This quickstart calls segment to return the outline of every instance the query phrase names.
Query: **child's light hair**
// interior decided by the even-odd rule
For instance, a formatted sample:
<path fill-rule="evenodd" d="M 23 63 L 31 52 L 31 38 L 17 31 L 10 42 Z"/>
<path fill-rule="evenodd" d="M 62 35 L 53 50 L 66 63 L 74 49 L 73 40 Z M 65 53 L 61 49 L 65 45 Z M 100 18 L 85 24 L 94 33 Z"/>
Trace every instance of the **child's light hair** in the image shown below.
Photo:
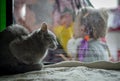
<path fill-rule="evenodd" d="M 105 37 L 107 28 L 107 17 L 108 17 L 105 9 L 96 9 L 87 7 L 85 8 L 81 8 L 81 9 L 78 13 L 77 17 L 76 18 L 76 24 L 77 28 L 81 26 L 82 25 L 84 25 L 86 30 L 86 33 L 88 33 L 91 39 L 92 38 L 97 39 L 101 37 Z"/>

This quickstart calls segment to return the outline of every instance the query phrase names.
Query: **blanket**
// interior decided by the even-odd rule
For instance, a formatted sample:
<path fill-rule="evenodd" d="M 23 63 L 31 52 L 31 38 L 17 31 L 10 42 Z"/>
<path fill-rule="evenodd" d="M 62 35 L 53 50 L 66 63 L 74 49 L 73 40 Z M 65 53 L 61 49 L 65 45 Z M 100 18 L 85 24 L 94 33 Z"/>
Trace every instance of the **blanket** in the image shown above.
<path fill-rule="evenodd" d="M 55 64 L 49 65 L 45 65 L 43 69 L 39 71 L 35 71 L 19 74 L 15 75 L 3 76 L 0 77 L 0 81 L 120 81 L 120 62 L 118 63 L 103 62 L 87 63 L 83 63 L 75 61 L 71 62 L 72 61 L 64 61 L 66 62 L 62 62 Z M 105 67 L 102 67 L 103 66 Z"/>

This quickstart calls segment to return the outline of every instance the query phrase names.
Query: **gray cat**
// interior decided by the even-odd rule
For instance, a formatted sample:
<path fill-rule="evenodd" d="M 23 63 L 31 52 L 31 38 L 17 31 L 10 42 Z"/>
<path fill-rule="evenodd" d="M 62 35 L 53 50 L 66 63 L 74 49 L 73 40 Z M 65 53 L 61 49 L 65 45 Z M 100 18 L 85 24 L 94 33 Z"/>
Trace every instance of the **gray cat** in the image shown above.
<path fill-rule="evenodd" d="M 55 49 L 57 45 L 56 37 L 52 32 L 47 29 L 47 26 L 44 22 L 41 26 L 41 28 L 37 30 L 32 32 L 33 33 L 29 33 L 28 30 L 23 27 L 19 25 L 15 25 L 8 27 L 5 31 L 1 32 L 0 33 L 0 65 L 0 75 L 10 74 L 14 74 L 27 72 L 29 71 L 40 70 L 42 67 L 42 61 L 46 55 L 49 48 L 51 49 Z"/>

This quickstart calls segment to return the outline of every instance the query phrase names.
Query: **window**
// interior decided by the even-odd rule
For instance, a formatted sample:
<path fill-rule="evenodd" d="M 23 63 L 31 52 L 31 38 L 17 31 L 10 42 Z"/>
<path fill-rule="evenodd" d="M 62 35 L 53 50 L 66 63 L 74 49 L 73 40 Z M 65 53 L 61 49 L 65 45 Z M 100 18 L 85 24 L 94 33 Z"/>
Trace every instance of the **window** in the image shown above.
<path fill-rule="evenodd" d="M 91 4 L 92 3 L 95 8 L 113 8 L 117 7 L 118 2 L 117 4 L 118 0 L 90 0 Z"/>

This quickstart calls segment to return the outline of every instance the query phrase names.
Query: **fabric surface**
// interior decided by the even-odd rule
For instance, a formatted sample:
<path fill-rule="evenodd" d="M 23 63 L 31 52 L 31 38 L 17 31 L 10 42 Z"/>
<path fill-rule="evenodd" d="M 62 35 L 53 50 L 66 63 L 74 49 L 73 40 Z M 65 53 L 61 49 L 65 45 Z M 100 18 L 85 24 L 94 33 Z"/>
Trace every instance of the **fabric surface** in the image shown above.
<path fill-rule="evenodd" d="M 82 59 L 84 60 L 80 60 L 84 62 L 88 62 L 101 61 L 109 61 L 109 56 L 106 45 L 97 40 L 90 39 L 92 40 L 88 41 L 88 50 L 87 48 Z M 85 48 L 84 47 L 84 49 L 85 49 Z M 98 48 L 99 48 L 99 49 L 98 50 Z M 83 49 L 82 48 L 82 50 L 83 50 Z"/>
<path fill-rule="evenodd" d="M 69 62 L 71 61 L 67 62 L 63 62 L 55 65 L 61 65 L 61 67 L 59 66 L 52 65 L 48 66 L 47 65 L 45 69 L 44 67 L 41 71 L 35 71 L 22 74 L 8 76 L 4 76 L 0 77 L 0 81 L 120 81 L 120 71 L 116 70 L 111 70 L 99 69 L 91 68 L 83 66 L 79 66 L 79 65 L 83 64 L 79 62 Z M 117 66 L 119 67 L 116 67 L 120 69 L 120 63 L 116 63 L 102 62 L 95 62 L 97 63 L 93 63 L 90 65 L 88 66 L 95 67 L 96 65 L 99 66 L 105 66 L 104 69 L 106 66 L 106 69 L 112 67 L 110 68 Z M 69 67 L 66 66 L 68 65 L 70 66 L 70 63 L 71 63 L 71 67 Z M 66 65 L 64 65 L 65 63 Z"/>

